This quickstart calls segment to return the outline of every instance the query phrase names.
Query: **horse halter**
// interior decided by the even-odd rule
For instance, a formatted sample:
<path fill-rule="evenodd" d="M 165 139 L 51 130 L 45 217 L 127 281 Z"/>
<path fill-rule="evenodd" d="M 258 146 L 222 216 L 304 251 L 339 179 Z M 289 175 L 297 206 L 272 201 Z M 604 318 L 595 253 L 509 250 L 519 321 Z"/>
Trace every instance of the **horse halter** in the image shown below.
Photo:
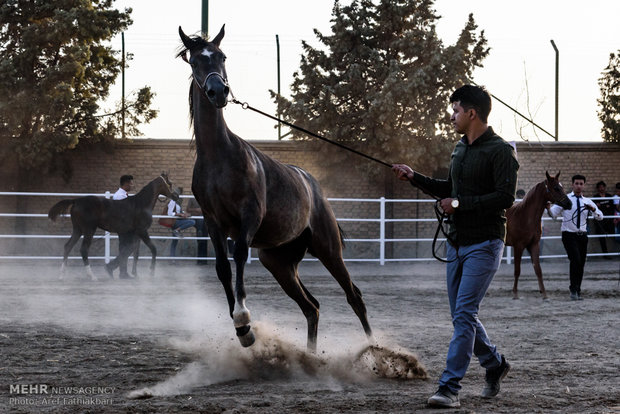
<path fill-rule="evenodd" d="M 229 88 L 229 92 L 230 91 L 230 87 L 226 78 L 222 76 L 219 72 L 210 72 L 205 78 L 201 85 L 198 81 L 195 75 L 193 78 L 194 80 L 205 96 L 207 95 L 206 92 L 207 81 L 208 81 L 210 77 L 214 76 L 218 76 L 223 82 L 225 86 Z"/>
<path fill-rule="evenodd" d="M 163 174 L 158 178 L 161 178 L 166 186 L 172 194 L 173 191 L 172 188 L 172 184 L 170 183 L 169 185 L 169 181 Z"/>
<path fill-rule="evenodd" d="M 563 194 L 565 195 L 559 200 L 558 199 L 558 203 L 562 203 L 563 202 L 567 199 L 568 199 L 568 195 L 567 194 Z M 547 193 L 551 193 L 551 191 L 548 186 L 546 179 L 544 184 L 547 192 Z"/>

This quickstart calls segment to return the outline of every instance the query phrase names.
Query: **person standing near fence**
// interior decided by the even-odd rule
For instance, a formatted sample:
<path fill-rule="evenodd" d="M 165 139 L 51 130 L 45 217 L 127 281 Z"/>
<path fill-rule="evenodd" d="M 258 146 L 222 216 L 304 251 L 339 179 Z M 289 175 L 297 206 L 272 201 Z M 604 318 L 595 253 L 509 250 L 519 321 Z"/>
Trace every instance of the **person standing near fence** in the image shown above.
<path fill-rule="evenodd" d="M 118 190 L 114 194 L 112 198 L 114 200 L 121 200 L 127 198 L 129 194 L 128 194 L 133 188 L 133 179 L 134 179 L 132 175 L 122 175 L 120 178 L 120 186 Z"/>
<path fill-rule="evenodd" d="M 596 206 L 594 202 L 582 195 L 586 180 L 585 176 L 577 174 L 572 177 L 572 187 L 573 191 L 568 196 L 572 202 L 572 208 L 568 210 L 564 209 L 560 206 L 555 204 L 550 207 L 549 213 L 554 219 L 562 215 L 562 222 L 561 226 L 562 240 L 565 249 L 570 263 L 569 270 L 570 283 L 569 288 L 571 300 L 582 300 L 581 289 L 587 252 L 588 239 L 587 232 L 587 219 L 590 212 L 592 212 L 596 220 L 602 220 L 603 214 Z"/>
<path fill-rule="evenodd" d="M 603 181 L 599 181 L 596 185 L 597 192 L 592 197 L 605 197 L 611 199 L 601 200 L 593 200 L 598 208 L 604 216 L 614 216 L 615 208 L 611 194 L 607 193 L 606 188 L 606 183 Z M 603 218 L 603 220 L 594 222 L 595 233 L 599 235 L 604 235 L 604 237 L 599 237 L 598 239 L 603 253 L 609 253 L 606 239 L 609 235 L 614 234 L 614 227 L 613 218 Z M 612 256 L 602 256 L 606 259 L 611 260 Z"/>
<path fill-rule="evenodd" d="M 617 182 L 615 186 L 615 193 L 613 197 L 613 201 L 615 209 L 615 214 L 616 218 L 614 218 L 615 234 L 616 234 L 615 241 L 620 244 L 620 182 Z"/>
<path fill-rule="evenodd" d="M 467 370 L 473 353 L 486 370 L 486 384 L 482 392 L 482 397 L 491 398 L 499 394 L 500 384 L 510 369 L 510 365 L 489 338 L 478 316 L 480 304 L 499 266 L 504 247 L 506 228 L 505 210 L 514 203 L 519 164 L 513 147 L 496 134 L 486 121 L 491 110 L 491 97 L 486 89 L 471 85 L 465 85 L 454 92 L 450 98 L 453 113 L 450 119 L 457 133 L 464 134 L 453 151 L 448 178 L 444 180 L 430 178 L 412 170 L 408 165 L 395 164 L 392 169 L 399 179 L 406 180 L 441 199 L 440 206 L 450 217 L 449 241 L 447 245 L 447 279 L 448 295 L 454 330 L 447 354 L 446 367 L 439 380 L 439 390 L 427 400 L 430 406 L 439 408 L 460 407 L 458 394 L 461 388 L 460 382 Z"/>
<path fill-rule="evenodd" d="M 197 240 L 197 258 L 199 258 L 197 261 L 197 265 L 206 265 L 208 261 L 204 260 L 200 260 L 200 258 L 206 258 L 208 254 L 208 240 Z M 208 230 L 204 218 L 195 218 L 196 236 L 201 238 L 204 237 L 208 237 Z M 191 198 L 188 203 L 186 211 L 193 216 L 202 216 L 202 210 L 195 198 Z"/>

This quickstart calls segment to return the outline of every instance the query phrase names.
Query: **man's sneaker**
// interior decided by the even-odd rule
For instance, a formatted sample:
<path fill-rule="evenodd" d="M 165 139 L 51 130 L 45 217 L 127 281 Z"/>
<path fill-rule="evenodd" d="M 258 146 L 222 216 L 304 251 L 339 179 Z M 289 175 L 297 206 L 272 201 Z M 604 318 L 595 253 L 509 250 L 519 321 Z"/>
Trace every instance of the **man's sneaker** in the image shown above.
<path fill-rule="evenodd" d="M 460 406 L 458 395 L 451 392 L 446 388 L 440 387 L 436 393 L 428 399 L 428 405 L 432 407 L 439 408 L 459 408 Z"/>
<path fill-rule="evenodd" d="M 183 238 L 183 235 L 177 230 L 173 230 L 172 233 L 173 237 L 179 238 Z"/>
<path fill-rule="evenodd" d="M 570 295 L 570 299 L 574 301 L 578 300 L 578 294 L 576 293 L 572 293 L 571 291 Z"/>
<path fill-rule="evenodd" d="M 494 397 L 499 393 L 500 389 L 500 383 L 506 376 L 510 370 L 511 367 L 502 354 L 502 361 L 500 366 L 494 369 L 487 370 L 486 375 L 486 384 L 481 394 L 483 398 L 490 398 Z"/>

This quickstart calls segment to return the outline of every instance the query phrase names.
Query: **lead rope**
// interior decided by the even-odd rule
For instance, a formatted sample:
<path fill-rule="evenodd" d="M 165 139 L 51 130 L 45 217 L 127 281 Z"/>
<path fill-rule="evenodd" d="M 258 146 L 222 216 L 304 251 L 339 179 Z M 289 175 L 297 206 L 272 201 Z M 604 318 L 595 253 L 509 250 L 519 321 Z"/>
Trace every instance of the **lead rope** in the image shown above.
<path fill-rule="evenodd" d="M 251 106 L 246 102 L 242 102 L 236 99 L 230 89 L 231 102 L 239 105 L 244 109 L 249 109 L 259 114 L 316 138 L 358 155 L 387 167 L 392 168 L 392 164 L 386 162 L 342 144 L 310 131 L 304 128 L 281 119 Z M 432 244 L 432 249 L 433 257 L 442 262 L 448 263 L 449 261 L 439 257 L 436 252 L 435 248 L 438 236 L 440 231 L 452 244 L 456 245 L 450 236 L 446 232 L 443 226 L 444 221 L 448 218 L 447 214 L 438 208 L 440 199 L 429 191 L 419 184 L 409 180 L 411 183 L 422 191 L 436 200 L 434 207 L 435 214 L 438 222 Z"/>

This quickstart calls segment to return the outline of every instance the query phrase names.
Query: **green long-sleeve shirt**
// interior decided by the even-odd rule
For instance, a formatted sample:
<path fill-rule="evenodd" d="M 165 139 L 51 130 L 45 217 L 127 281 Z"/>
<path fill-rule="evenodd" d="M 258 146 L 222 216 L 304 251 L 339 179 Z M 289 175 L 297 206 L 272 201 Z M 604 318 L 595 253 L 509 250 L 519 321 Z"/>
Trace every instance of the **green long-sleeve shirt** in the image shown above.
<path fill-rule="evenodd" d="M 470 245 L 493 239 L 505 239 L 505 209 L 509 208 L 514 202 L 519 164 L 513 147 L 496 134 L 490 127 L 469 146 L 466 135 L 458 142 L 451 156 L 450 170 L 447 180 L 433 179 L 415 172 L 412 184 L 420 186 L 439 198 L 458 198 L 459 206 L 451 218 L 449 233 L 451 240 L 455 240 L 458 245 Z"/>

